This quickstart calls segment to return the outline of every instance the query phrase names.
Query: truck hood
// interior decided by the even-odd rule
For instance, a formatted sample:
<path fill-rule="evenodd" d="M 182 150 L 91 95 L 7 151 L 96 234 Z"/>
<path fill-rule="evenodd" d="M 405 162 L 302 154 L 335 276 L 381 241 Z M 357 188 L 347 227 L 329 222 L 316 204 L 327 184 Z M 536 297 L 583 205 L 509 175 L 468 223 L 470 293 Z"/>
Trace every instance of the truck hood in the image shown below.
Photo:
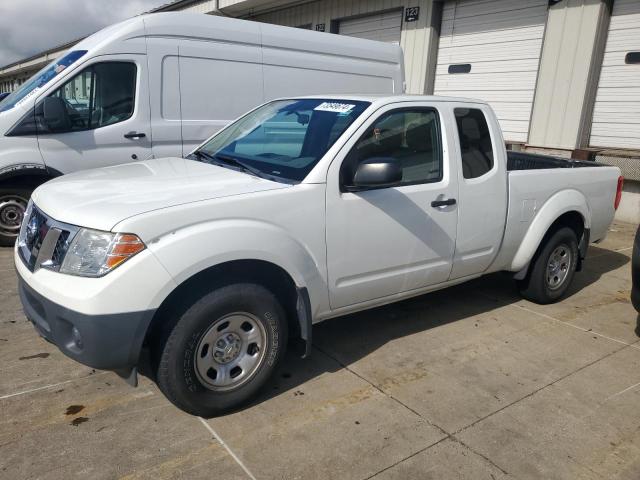
<path fill-rule="evenodd" d="M 126 218 L 147 212 L 182 204 L 282 188 L 286 189 L 288 185 L 266 180 L 233 170 L 182 158 L 162 158 L 73 173 L 50 181 L 36 189 L 32 196 L 34 203 L 46 214 L 59 221 L 79 226 L 109 231 L 118 223 Z"/>

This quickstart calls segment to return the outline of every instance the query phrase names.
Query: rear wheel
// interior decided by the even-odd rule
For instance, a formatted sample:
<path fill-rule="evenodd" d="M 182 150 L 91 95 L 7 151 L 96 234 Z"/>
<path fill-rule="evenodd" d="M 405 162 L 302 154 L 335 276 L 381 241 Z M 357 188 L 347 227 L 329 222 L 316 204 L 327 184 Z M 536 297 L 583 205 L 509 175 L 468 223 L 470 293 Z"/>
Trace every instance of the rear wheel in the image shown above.
<path fill-rule="evenodd" d="M 578 260 L 578 240 L 573 229 L 566 227 L 561 227 L 549 236 L 534 257 L 527 277 L 517 284 L 523 297 L 534 302 L 544 304 L 552 303 L 562 298 L 569 287 L 574 276 Z"/>
<path fill-rule="evenodd" d="M 31 190 L 23 188 L 12 188 L 0 188 L 0 246 L 6 247 L 13 246 L 18 235 L 31 193 Z"/>
<path fill-rule="evenodd" d="M 185 310 L 172 328 L 168 329 L 157 347 L 157 381 L 160 388 L 170 401 L 183 410 L 192 414 L 207 417 L 219 414 L 239 406 L 250 399 L 268 379 L 285 352 L 287 339 L 287 326 L 284 311 L 274 295 L 264 287 L 254 284 L 236 284 L 220 288 L 206 295 Z"/>

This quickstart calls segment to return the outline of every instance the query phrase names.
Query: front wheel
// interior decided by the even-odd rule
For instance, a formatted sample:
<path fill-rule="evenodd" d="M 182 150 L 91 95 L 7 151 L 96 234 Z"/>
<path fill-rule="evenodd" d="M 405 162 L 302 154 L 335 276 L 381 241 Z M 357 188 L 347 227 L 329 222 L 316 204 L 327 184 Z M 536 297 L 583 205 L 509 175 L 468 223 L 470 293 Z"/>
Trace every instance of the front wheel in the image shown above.
<path fill-rule="evenodd" d="M 549 236 L 534 257 L 527 277 L 518 283 L 520 292 L 524 298 L 542 304 L 552 303 L 562 298 L 571 284 L 577 265 L 579 257 L 578 242 L 575 232 L 571 228 L 562 227 Z"/>
<path fill-rule="evenodd" d="M 21 224 L 23 219 L 31 193 L 30 189 L 18 188 L 0 188 L 0 247 L 8 247 L 13 246 L 19 233 Z"/>
<path fill-rule="evenodd" d="M 254 284 L 234 284 L 217 289 L 198 300 L 183 313 L 158 346 L 157 382 L 162 391 L 173 404 L 189 413 L 205 417 L 217 415 L 237 407 L 250 399 L 268 379 L 285 353 L 287 338 L 287 326 L 284 312 L 275 296 L 264 287 Z"/>

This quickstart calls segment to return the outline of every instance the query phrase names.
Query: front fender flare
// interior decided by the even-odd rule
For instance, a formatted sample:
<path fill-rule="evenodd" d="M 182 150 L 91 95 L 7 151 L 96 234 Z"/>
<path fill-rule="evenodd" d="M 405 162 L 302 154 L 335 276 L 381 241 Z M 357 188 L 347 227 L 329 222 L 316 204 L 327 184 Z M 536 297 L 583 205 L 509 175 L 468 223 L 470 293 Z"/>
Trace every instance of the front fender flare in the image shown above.
<path fill-rule="evenodd" d="M 236 260 L 256 260 L 268 262 L 282 268 L 290 276 L 297 288 L 305 288 L 308 292 L 310 306 L 309 310 L 313 319 L 318 310 L 328 304 L 328 295 L 325 277 L 322 273 L 322 266 L 325 262 L 324 258 L 316 258 L 310 249 L 279 226 L 263 221 L 250 219 L 232 218 L 193 225 L 164 235 L 145 242 L 178 285 L 195 275 L 212 267 Z"/>
<path fill-rule="evenodd" d="M 8 180 L 12 178 L 28 176 L 39 176 L 53 178 L 63 175 L 62 173 L 43 164 L 33 163 L 25 163 L 23 164 L 13 164 L 0 168 L 0 181 Z"/>

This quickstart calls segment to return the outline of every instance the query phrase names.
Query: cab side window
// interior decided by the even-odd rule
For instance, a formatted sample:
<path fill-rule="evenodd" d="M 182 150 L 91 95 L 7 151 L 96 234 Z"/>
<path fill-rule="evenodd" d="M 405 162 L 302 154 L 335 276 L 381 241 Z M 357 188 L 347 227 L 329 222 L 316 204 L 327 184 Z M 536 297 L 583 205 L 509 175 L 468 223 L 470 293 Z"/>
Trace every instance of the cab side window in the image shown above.
<path fill-rule="evenodd" d="M 349 186 L 360 163 L 370 158 L 379 157 L 391 158 L 399 163 L 402 169 L 402 180 L 401 185 L 408 185 L 441 181 L 443 173 L 441 137 L 438 112 L 430 108 L 408 108 L 385 113 L 373 123 L 352 149 L 343 162 L 340 173 L 342 185 Z"/>
<path fill-rule="evenodd" d="M 106 62 L 92 65 L 74 77 L 49 96 L 61 99 L 69 118 L 63 131 L 78 131 L 94 129 L 121 122 L 131 117 L 134 111 L 135 101 L 136 73 L 136 65 L 128 62 Z"/>
<path fill-rule="evenodd" d="M 459 137 L 461 151 L 463 175 L 465 179 L 471 179 L 479 177 L 487 173 L 493 168 L 494 160 L 490 133 L 486 119 L 482 111 L 478 109 L 466 108 L 456 108 L 454 111 Z"/>

